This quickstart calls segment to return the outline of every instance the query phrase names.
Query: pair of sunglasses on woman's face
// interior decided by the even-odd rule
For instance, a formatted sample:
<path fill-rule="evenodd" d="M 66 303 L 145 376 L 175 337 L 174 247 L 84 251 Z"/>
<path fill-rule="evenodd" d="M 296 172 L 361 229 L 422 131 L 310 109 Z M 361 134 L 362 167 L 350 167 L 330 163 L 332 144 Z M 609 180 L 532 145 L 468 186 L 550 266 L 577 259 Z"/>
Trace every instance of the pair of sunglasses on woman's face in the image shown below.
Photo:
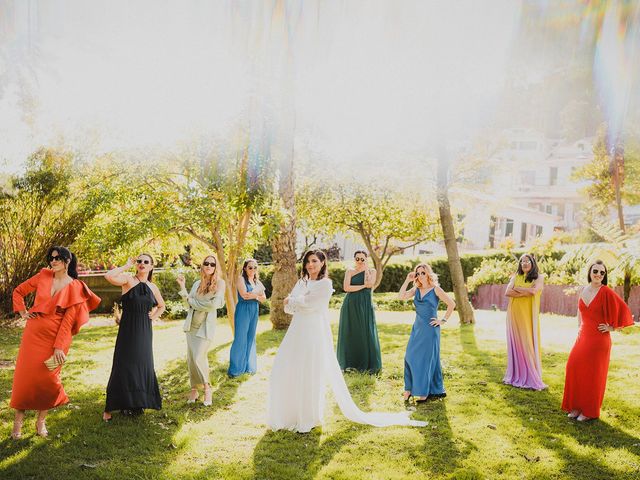
<path fill-rule="evenodd" d="M 147 265 L 151 263 L 149 260 L 138 259 L 135 261 L 139 264 L 143 264 Z"/>
<path fill-rule="evenodd" d="M 259 268 L 256 266 L 247 266 L 246 269 L 249 270 L 256 270 Z"/>
<path fill-rule="evenodd" d="M 213 262 L 204 261 L 202 265 L 206 267 L 208 266 L 215 267 L 217 263 Z"/>
<path fill-rule="evenodd" d="M 360 257 L 356 257 L 355 260 L 357 262 L 364 262 L 367 260 L 364 258 Z"/>
<path fill-rule="evenodd" d="M 606 270 L 604 270 L 592 269 L 592 274 L 596 275 L 600 275 L 604 276 L 606 274 Z"/>
<path fill-rule="evenodd" d="M 55 256 L 52 255 L 48 257 L 48 262 L 51 263 L 55 261 L 57 261 L 64 262 L 64 258 L 59 255 Z"/>

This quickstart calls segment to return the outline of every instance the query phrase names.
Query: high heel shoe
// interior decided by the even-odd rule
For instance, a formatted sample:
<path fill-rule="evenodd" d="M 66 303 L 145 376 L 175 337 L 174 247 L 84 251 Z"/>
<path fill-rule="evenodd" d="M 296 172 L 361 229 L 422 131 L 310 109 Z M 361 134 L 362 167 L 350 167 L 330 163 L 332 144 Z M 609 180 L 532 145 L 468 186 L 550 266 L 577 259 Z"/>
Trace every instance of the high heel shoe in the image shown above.
<path fill-rule="evenodd" d="M 112 416 L 111 413 L 107 412 L 103 412 L 103 414 L 102 418 L 103 422 L 107 423 L 111 421 L 112 420 Z"/>
<path fill-rule="evenodd" d="M 567 416 L 570 418 L 575 419 L 580 415 L 580 412 L 577 410 L 574 410 L 567 414 Z"/>
<path fill-rule="evenodd" d="M 36 420 L 36 431 L 39 436 L 44 438 L 48 437 L 48 430 L 47 430 L 45 421 L 44 419 L 41 421 Z"/>
<path fill-rule="evenodd" d="M 204 398 L 203 405 L 206 406 L 211 406 L 212 404 L 212 389 L 210 388 L 204 390 Z"/>
<path fill-rule="evenodd" d="M 412 396 L 411 392 L 404 391 L 406 392 L 403 393 L 403 398 L 405 402 L 409 402 Z"/>
<path fill-rule="evenodd" d="M 14 421 L 14 424 L 13 429 L 11 433 L 11 438 L 15 440 L 21 439 L 22 438 L 22 434 L 21 429 L 22 431 L 23 420 L 19 422 Z"/>
<path fill-rule="evenodd" d="M 192 404 L 196 402 L 196 401 L 199 397 L 199 392 L 196 390 L 198 389 L 191 389 L 190 395 L 187 401 L 188 404 Z M 195 392 L 195 396 L 194 394 Z"/>

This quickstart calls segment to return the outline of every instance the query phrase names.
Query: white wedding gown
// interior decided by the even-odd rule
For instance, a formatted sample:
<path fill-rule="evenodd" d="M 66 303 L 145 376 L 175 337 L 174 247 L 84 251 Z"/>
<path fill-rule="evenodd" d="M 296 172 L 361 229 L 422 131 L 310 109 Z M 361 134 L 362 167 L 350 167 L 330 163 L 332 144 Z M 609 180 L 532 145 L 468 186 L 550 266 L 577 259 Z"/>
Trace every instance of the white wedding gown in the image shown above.
<path fill-rule="evenodd" d="M 293 316 L 292 322 L 280 346 L 275 358 L 271 374 L 269 391 L 268 424 L 272 430 L 286 429 L 304 433 L 323 423 L 326 387 L 327 381 L 343 414 L 351 421 L 380 427 L 394 425 L 423 426 L 427 423 L 409 419 L 410 412 L 402 411 L 397 413 L 363 412 L 354 403 L 349 392 L 335 354 L 332 335 L 328 317 L 328 304 L 333 291 L 331 279 L 325 278 L 320 280 L 298 281 L 291 293 L 285 311 Z"/>

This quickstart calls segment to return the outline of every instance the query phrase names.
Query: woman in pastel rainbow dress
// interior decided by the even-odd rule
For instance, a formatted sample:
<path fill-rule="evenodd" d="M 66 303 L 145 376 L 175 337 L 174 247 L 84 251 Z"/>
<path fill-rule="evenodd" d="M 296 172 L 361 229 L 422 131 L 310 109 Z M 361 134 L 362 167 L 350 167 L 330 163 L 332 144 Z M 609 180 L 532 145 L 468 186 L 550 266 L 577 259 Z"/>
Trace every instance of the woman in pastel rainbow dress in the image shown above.
<path fill-rule="evenodd" d="M 539 390 L 547 388 L 542 379 L 539 318 L 541 293 L 544 285 L 543 275 L 539 273 L 536 261 L 532 254 L 523 254 L 520 258 L 517 271 L 508 284 L 505 295 L 509 298 L 506 326 L 507 334 L 507 370 L 503 379 L 504 383 L 515 387 Z"/>

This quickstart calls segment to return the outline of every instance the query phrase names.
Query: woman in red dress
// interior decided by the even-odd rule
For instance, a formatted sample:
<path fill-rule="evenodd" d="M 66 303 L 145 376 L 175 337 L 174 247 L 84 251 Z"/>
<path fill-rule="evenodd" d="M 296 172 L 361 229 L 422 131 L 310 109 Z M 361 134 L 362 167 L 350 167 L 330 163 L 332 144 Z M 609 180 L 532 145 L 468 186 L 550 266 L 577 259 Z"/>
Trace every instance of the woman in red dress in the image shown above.
<path fill-rule="evenodd" d="M 39 436 L 47 437 L 45 418 L 48 410 L 69 402 L 60 379 L 61 368 L 71 344 L 72 338 L 89 319 L 89 312 L 98 306 L 100 299 L 81 281 L 77 279 L 76 258 L 67 248 L 56 246 L 50 248 L 47 254 L 49 269 L 43 269 L 37 274 L 18 286 L 13 293 L 13 308 L 26 322 L 16 362 L 10 406 L 16 410 L 12 435 L 14 439 L 20 438 L 22 425 L 26 410 L 38 410 L 36 429 Z M 28 311 L 25 306 L 24 296 L 35 291 L 34 305 Z M 51 357 L 59 366 L 53 370 L 49 370 L 45 363 Z"/>
<path fill-rule="evenodd" d="M 617 328 L 633 325 L 633 319 L 629 308 L 617 294 L 607 286 L 607 270 L 602 261 L 598 260 L 589 267 L 588 274 L 589 285 L 584 288 L 580 296 L 578 307 L 579 330 L 577 339 L 567 360 L 564 394 L 562 409 L 567 412 L 569 417 L 584 421 L 599 417 L 606 386 L 609 364 L 611 345 L 610 332 Z"/>

